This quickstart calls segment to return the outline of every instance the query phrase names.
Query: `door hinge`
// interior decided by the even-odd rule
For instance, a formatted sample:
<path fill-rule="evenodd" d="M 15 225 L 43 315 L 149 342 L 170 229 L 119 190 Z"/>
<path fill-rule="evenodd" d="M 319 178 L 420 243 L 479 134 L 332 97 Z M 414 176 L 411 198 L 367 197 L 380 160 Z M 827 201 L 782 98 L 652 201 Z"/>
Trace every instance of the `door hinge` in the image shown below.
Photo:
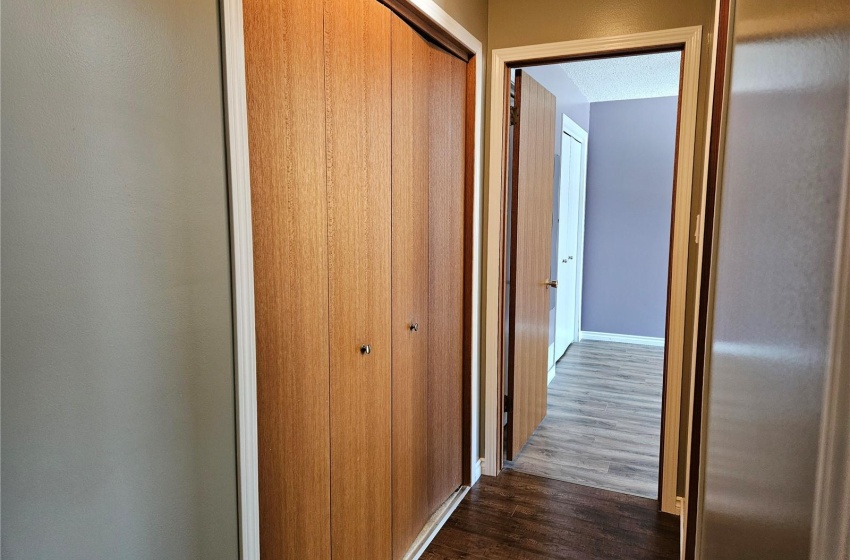
<path fill-rule="evenodd" d="M 505 395 L 504 398 L 504 412 L 507 413 L 512 413 L 513 411 L 513 401 L 512 397 Z"/>
<path fill-rule="evenodd" d="M 510 109 L 510 125 L 517 125 L 519 121 L 519 111 L 517 106 L 511 106 Z"/>

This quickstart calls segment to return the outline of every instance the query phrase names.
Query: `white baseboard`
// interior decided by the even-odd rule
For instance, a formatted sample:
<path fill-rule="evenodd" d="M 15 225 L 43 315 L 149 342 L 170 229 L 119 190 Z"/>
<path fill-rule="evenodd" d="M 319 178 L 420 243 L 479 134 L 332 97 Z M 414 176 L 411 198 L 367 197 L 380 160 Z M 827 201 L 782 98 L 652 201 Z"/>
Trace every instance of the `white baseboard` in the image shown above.
<path fill-rule="evenodd" d="M 404 555 L 403 560 L 418 560 L 428 547 L 443 526 L 461 502 L 470 489 L 468 486 L 462 486 L 451 495 L 430 518 L 406 554 Z"/>
<path fill-rule="evenodd" d="M 554 366 L 548 371 L 547 385 L 551 383 L 554 379 L 556 374 L 556 369 L 558 369 Z"/>
<path fill-rule="evenodd" d="M 610 333 L 604 333 L 589 331 L 580 331 L 580 340 L 601 341 L 624 343 L 651 346 L 664 347 L 665 343 L 665 338 L 629 335 Z"/>
<path fill-rule="evenodd" d="M 481 458 L 473 464 L 471 475 L 471 486 L 474 486 L 478 481 L 482 475 L 482 471 L 484 459 Z"/>

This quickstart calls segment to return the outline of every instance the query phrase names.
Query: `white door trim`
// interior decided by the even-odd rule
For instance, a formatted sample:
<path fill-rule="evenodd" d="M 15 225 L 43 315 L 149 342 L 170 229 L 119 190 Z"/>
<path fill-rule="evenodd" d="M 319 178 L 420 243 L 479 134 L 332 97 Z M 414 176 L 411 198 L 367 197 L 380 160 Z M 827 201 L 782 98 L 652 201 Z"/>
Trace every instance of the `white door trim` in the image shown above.
<path fill-rule="evenodd" d="M 244 560 L 260 560 L 259 539 L 258 444 L 257 433 L 256 358 L 253 248 L 245 66 L 242 0 L 223 0 L 222 5 L 226 125 L 232 264 L 237 447 L 238 497 L 240 557 Z"/>
<path fill-rule="evenodd" d="M 484 321 L 484 371 L 487 408 L 485 412 L 484 474 L 496 475 L 500 466 L 501 352 L 503 333 L 503 266 L 505 178 L 505 122 L 507 113 L 508 77 L 509 67 L 542 61 L 565 60 L 609 53 L 639 52 L 661 48 L 682 49 L 682 69 L 677 151 L 676 189 L 672 235 L 668 332 L 665 350 L 666 377 L 663 425 L 664 433 L 660 490 L 662 511 L 676 514 L 681 390 L 685 329 L 685 313 L 687 305 L 688 255 L 691 239 L 690 209 L 693 187 L 693 174 L 699 68 L 702 39 L 702 26 L 689 27 L 628 35 L 497 49 L 492 50 L 490 70 L 490 149 L 488 157 L 488 198 L 486 202 L 486 247 Z"/>
<path fill-rule="evenodd" d="M 230 207 L 233 297 L 237 446 L 238 494 L 240 556 L 241 560 L 259 560 L 259 510 L 255 324 L 252 224 L 246 90 L 242 0 L 222 0 L 222 37 L 224 68 L 229 193 Z M 472 297 L 470 379 L 471 447 L 468 458 L 473 485 L 481 474 L 479 447 L 480 355 L 482 227 L 482 147 L 484 83 L 484 62 L 482 43 L 432 0 L 407 0 L 424 16 L 457 40 L 474 56 L 470 62 L 475 64 L 474 158 L 472 216 L 473 240 L 472 269 Z"/>

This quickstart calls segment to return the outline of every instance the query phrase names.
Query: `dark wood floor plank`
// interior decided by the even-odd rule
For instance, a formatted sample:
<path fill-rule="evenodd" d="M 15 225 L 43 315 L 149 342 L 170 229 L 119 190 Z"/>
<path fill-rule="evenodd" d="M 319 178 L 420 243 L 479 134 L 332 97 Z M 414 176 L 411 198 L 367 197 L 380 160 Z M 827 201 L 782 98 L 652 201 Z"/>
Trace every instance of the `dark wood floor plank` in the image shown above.
<path fill-rule="evenodd" d="M 448 559 L 449 560 L 489 560 L 485 557 L 468 552 L 459 551 L 440 544 L 432 544 L 420 558 L 424 560 Z"/>
<path fill-rule="evenodd" d="M 427 559 L 509 559 L 642 560 L 663 560 L 679 558 L 679 518 L 658 512 L 658 501 L 531 475 L 508 469 L 497 477 L 484 477 L 472 489 L 423 555 Z"/>

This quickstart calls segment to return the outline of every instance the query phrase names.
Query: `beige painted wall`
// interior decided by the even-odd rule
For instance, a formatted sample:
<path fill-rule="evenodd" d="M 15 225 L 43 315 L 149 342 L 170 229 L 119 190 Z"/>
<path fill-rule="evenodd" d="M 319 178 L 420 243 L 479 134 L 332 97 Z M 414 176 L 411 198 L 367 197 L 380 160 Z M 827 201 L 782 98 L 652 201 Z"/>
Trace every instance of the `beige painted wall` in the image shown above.
<path fill-rule="evenodd" d="M 481 41 L 484 47 L 484 51 L 487 52 L 488 8 L 488 0 L 433 0 L 458 22 L 477 38 Z"/>
<path fill-rule="evenodd" d="M 488 47 L 494 49 L 635 33 L 698 25 L 703 26 L 703 40 L 698 108 L 696 148 L 694 163 L 694 185 L 699 189 L 702 185 L 707 102 L 711 56 L 711 47 L 714 13 L 714 0 L 634 0 L 627 2 L 620 0 L 588 0 L 566 3 L 561 0 L 490 0 L 488 8 Z M 684 479 L 687 406 L 682 406 L 683 417 L 680 450 L 679 490 L 682 495 Z M 691 364 L 691 340 L 689 335 L 686 339 L 685 354 L 686 376 Z M 690 270 L 693 277 L 696 269 L 696 245 L 691 245 Z M 698 189 L 693 195 L 693 214 L 698 213 L 702 194 Z M 688 397 L 690 378 L 683 378 L 683 399 Z M 686 317 L 687 332 L 692 333 L 693 316 L 690 312 Z M 688 301 L 693 301 L 694 293 L 692 284 L 688 291 Z M 489 158 L 489 146 L 485 146 L 485 155 Z M 489 114 L 485 126 L 489 130 Z M 466 4 L 462 0 L 453 3 Z"/>
<path fill-rule="evenodd" d="M 489 0 L 489 31 L 491 48 L 500 48 L 532 44 L 634 33 L 694 25 L 703 25 L 706 32 L 711 31 L 713 20 L 714 0 L 633 0 L 627 3 L 620 0 L 598 0 L 566 3 L 561 0 Z"/>

